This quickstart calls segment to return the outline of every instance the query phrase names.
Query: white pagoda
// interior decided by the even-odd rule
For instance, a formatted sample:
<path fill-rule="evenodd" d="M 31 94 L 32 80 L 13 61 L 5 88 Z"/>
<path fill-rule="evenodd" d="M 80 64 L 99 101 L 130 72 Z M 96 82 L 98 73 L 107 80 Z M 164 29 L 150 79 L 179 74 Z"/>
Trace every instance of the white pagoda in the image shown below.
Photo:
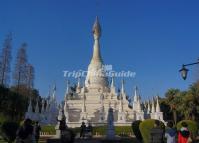
<path fill-rule="evenodd" d="M 141 99 L 141 97 L 138 92 L 138 88 L 136 87 L 131 103 L 125 91 L 124 79 L 123 81 L 122 79 L 120 91 L 116 91 L 116 88 L 113 76 L 109 85 L 108 78 L 105 73 L 104 65 L 100 51 L 100 46 L 101 28 L 97 17 L 93 27 L 93 36 L 94 38 L 93 53 L 88 69 L 87 75 L 83 84 L 82 85 L 79 77 L 76 88 L 76 89 L 71 90 L 67 81 L 66 91 L 64 101 L 64 114 L 66 118 L 66 122 L 68 127 L 79 127 L 82 122 L 91 122 L 95 126 L 103 125 L 107 123 L 108 112 L 109 108 L 113 108 L 114 123 L 116 126 L 131 125 L 132 121 L 139 120 L 143 120 L 147 118 L 157 119 L 163 121 L 163 114 L 160 110 L 158 97 L 156 103 L 156 109 L 154 99 L 151 105 L 149 101 L 147 106 L 143 106 Z M 47 102 L 47 106 L 43 107 L 39 114 L 39 111 L 32 113 L 32 106 L 31 101 L 26 114 L 26 118 L 32 118 L 34 115 L 34 119 L 39 119 L 42 123 L 51 124 L 56 124 L 55 120 L 58 114 L 58 109 L 55 97 L 55 95 L 53 95 L 50 100 L 44 102 Z"/>

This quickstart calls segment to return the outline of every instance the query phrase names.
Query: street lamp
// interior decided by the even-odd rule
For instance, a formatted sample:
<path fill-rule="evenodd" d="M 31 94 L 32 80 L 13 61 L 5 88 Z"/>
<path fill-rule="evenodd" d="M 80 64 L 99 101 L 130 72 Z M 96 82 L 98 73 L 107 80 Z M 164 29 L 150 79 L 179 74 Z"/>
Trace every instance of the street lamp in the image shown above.
<path fill-rule="evenodd" d="M 178 71 L 180 72 L 183 79 L 186 80 L 188 72 L 189 70 L 185 67 L 187 66 L 191 66 L 197 64 L 199 64 L 199 60 L 198 58 L 198 62 L 187 64 L 183 64 L 181 69 Z"/>

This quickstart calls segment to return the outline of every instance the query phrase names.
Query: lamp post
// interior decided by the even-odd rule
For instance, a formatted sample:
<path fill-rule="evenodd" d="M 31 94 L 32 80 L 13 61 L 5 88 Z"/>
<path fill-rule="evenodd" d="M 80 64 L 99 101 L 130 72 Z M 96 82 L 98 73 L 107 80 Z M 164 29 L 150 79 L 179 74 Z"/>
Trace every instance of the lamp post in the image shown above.
<path fill-rule="evenodd" d="M 198 58 L 198 62 L 187 64 L 183 64 L 181 69 L 178 71 L 180 72 L 183 79 L 186 80 L 187 76 L 189 70 L 185 67 L 194 65 L 199 64 L 199 60 Z"/>

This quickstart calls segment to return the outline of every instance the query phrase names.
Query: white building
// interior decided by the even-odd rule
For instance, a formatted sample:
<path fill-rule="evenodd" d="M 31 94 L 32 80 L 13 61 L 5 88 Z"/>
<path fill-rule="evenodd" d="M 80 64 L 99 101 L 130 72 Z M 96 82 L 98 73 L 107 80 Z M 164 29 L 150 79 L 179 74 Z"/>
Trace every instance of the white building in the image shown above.
<path fill-rule="evenodd" d="M 79 77 L 77 83 L 76 90 L 70 90 L 68 82 L 66 88 L 64 108 L 64 113 L 66 117 L 66 122 L 69 127 L 75 127 L 80 126 L 81 122 L 92 122 L 93 125 L 101 125 L 107 122 L 108 109 L 111 107 L 113 110 L 114 117 L 114 121 L 116 125 L 131 125 L 132 121 L 139 120 L 143 120 L 147 118 L 157 119 L 163 121 L 163 114 L 160 110 L 158 99 L 155 107 L 155 103 L 153 100 L 151 105 L 149 102 L 147 106 L 143 106 L 141 99 L 141 97 L 138 92 L 138 87 L 135 88 L 134 97 L 132 102 L 132 106 L 130 109 L 130 103 L 126 94 L 125 89 L 124 80 L 122 80 L 121 85 L 121 91 L 117 93 L 113 77 L 109 86 L 108 78 L 105 74 L 104 64 L 102 58 L 100 51 L 100 46 L 101 28 L 97 17 L 93 27 L 94 46 L 93 44 L 93 53 L 91 61 L 88 67 L 87 77 L 82 85 Z M 56 118 L 58 114 L 58 108 L 57 108 L 55 96 L 52 96 L 47 107 L 42 109 L 42 113 L 32 113 L 31 101 L 25 117 L 30 118 L 35 115 L 44 123 L 52 124 Z M 34 119 L 38 118 L 34 116 Z"/>

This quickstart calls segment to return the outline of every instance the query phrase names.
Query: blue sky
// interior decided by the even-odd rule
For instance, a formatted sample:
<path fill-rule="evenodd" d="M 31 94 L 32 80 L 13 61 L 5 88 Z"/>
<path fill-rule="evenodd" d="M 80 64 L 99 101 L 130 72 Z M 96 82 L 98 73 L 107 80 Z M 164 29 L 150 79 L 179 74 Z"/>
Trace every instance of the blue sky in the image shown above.
<path fill-rule="evenodd" d="M 13 62 L 16 56 L 16 51 L 22 42 L 28 42 L 28 52 L 29 62 L 33 64 L 36 71 L 35 86 L 40 92 L 42 96 L 46 96 L 48 92 L 49 86 L 56 82 L 57 88 L 57 95 L 59 100 L 63 99 L 66 84 L 63 75 L 63 70 L 77 70 L 81 69 L 86 70 L 91 58 L 93 45 L 93 39 L 91 31 L 96 15 L 100 16 L 99 17 L 102 29 L 101 46 L 101 51 L 105 64 L 112 64 L 114 69 L 118 71 L 123 70 L 130 70 L 136 72 L 136 77 L 125 79 L 126 89 L 128 95 L 132 95 L 133 86 L 138 85 L 143 98 L 147 98 L 158 94 L 162 97 L 166 90 L 172 87 L 184 90 L 196 79 L 196 67 L 190 67 L 190 71 L 188 79 L 184 82 L 181 78 L 178 71 L 182 64 L 196 61 L 199 56 L 199 1 L 195 0 L 190 1 L 186 0 L 98 0 L 1 0 L 0 5 L 0 42 L 3 43 L 6 33 L 13 32 Z M 120 79 L 117 79 L 117 86 L 120 86 Z"/>

